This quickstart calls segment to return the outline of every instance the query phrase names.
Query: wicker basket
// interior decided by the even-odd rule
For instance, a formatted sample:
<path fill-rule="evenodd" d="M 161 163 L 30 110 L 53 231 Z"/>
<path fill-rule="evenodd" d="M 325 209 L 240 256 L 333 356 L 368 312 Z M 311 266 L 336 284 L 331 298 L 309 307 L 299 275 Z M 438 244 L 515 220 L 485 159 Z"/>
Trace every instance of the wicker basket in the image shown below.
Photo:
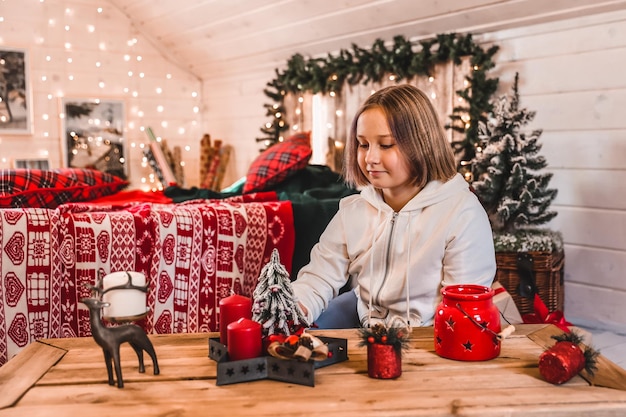
<path fill-rule="evenodd" d="M 535 288 L 540 297 L 550 312 L 557 310 L 563 311 L 564 297 L 564 252 L 496 252 L 497 273 L 496 278 L 511 295 L 521 315 L 534 312 L 533 297 L 527 297 L 520 295 L 520 259 L 526 259 L 526 266 L 531 265 Z"/>

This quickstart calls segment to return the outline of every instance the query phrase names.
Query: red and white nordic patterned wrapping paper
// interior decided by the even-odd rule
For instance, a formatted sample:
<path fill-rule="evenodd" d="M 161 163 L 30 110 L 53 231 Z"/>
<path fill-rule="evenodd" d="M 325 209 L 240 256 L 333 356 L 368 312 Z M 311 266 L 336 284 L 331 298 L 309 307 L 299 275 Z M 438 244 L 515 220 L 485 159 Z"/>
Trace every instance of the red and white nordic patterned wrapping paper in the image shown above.
<path fill-rule="evenodd" d="M 79 300 L 91 294 L 84 284 L 94 284 L 98 276 L 117 271 L 138 271 L 144 273 L 149 284 L 148 303 L 150 314 L 138 323 L 150 333 L 173 333 L 218 331 L 219 300 L 234 293 L 251 296 L 262 267 L 269 261 L 273 248 L 278 248 L 282 262 L 290 271 L 295 237 L 291 202 L 276 201 L 273 193 L 261 193 L 256 200 L 254 195 L 223 200 L 197 200 L 180 204 L 161 204 L 145 203 L 104 206 L 81 204 L 65 204 L 56 209 L 0 209 L 0 366 L 31 342 L 43 338 L 90 336 L 89 311 Z"/>

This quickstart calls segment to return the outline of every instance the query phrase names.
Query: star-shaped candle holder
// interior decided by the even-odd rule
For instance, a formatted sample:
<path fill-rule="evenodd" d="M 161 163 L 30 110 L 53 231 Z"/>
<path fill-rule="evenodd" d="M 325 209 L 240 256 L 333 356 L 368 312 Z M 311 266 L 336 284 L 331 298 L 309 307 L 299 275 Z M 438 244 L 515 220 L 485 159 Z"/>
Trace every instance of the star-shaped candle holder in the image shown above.
<path fill-rule="evenodd" d="M 221 343 L 219 338 L 209 338 L 209 357 L 217 363 L 217 378 L 216 385 L 224 385 L 266 379 L 274 380 L 302 385 L 314 386 L 314 373 L 315 369 L 327 366 L 347 360 L 347 339 L 318 336 L 318 338 L 328 346 L 328 359 L 313 361 L 301 361 L 294 359 L 283 359 L 268 355 L 255 358 L 233 361 L 229 360 L 227 346 Z"/>

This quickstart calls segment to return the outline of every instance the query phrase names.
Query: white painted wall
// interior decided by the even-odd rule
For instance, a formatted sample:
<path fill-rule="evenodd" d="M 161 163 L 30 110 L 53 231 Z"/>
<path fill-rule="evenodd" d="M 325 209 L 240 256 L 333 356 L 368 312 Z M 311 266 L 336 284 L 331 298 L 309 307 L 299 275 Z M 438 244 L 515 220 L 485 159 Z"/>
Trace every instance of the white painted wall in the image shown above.
<path fill-rule="evenodd" d="M 126 17 L 105 1 L 83 0 L 22 0 L 0 2 L 0 47 L 23 48 L 28 52 L 32 98 L 31 103 L 34 130 L 32 135 L 12 135 L 0 133 L 0 168 L 9 168 L 14 158 L 41 157 L 49 159 L 53 168 L 63 165 L 61 133 L 62 107 L 60 97 L 77 98 L 123 99 L 126 110 L 126 126 L 125 135 L 130 151 L 130 176 L 133 188 L 148 187 L 151 169 L 142 163 L 143 154 L 140 148 L 149 142 L 143 128 L 151 126 L 156 136 L 167 139 L 169 147 L 182 146 L 188 184 L 196 184 L 198 175 L 197 155 L 202 134 L 201 111 L 201 81 L 167 60 L 137 33 Z"/>

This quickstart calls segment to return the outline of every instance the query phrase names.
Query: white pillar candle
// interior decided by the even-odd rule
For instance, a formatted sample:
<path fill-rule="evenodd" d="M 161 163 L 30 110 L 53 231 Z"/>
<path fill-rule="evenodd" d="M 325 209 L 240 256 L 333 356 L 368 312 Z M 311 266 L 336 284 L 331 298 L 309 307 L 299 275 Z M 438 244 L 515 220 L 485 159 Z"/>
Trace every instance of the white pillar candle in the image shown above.
<path fill-rule="evenodd" d="M 145 314 L 147 310 L 147 293 L 137 289 L 119 289 L 109 290 L 109 288 L 126 285 L 129 280 L 128 276 L 130 275 L 132 285 L 141 287 L 146 285 L 146 280 L 145 275 L 139 272 L 130 271 L 128 272 L 122 271 L 111 273 L 103 277 L 103 301 L 111 304 L 107 307 L 104 307 L 103 312 L 104 317 L 119 318 L 139 316 Z"/>

